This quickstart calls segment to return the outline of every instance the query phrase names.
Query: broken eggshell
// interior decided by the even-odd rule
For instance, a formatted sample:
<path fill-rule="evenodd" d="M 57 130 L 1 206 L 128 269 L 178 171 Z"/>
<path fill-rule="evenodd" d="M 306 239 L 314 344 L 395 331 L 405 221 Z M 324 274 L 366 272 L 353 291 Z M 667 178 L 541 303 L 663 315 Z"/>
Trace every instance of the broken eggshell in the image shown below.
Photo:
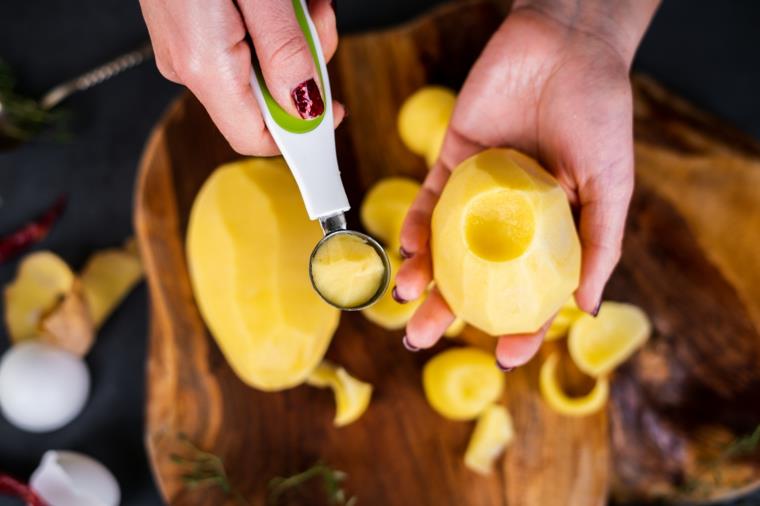
<path fill-rule="evenodd" d="M 120 501 L 120 489 L 118 483 L 112 473 L 103 464 L 88 456 L 77 452 L 50 450 L 45 453 L 40 464 L 30 478 L 30 486 L 39 496 L 52 506 L 117 506 Z"/>
<path fill-rule="evenodd" d="M 0 361 L 0 410 L 5 418 L 16 427 L 29 432 L 46 432 L 55 430 L 69 423 L 82 411 L 88 397 L 90 385 L 90 378 L 88 370 L 83 360 L 75 355 L 57 347 L 34 341 L 28 341 L 16 345 L 7 350 Z"/>

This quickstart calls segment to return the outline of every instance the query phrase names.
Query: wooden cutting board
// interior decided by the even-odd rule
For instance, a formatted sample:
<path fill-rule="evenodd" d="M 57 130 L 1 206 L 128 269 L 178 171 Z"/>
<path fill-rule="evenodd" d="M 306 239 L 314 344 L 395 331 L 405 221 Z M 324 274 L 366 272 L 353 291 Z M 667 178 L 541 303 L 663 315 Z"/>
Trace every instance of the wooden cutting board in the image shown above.
<path fill-rule="evenodd" d="M 370 409 L 359 422 L 339 430 L 331 426 L 334 406 L 330 393 L 303 386 L 282 393 L 262 393 L 247 387 L 232 373 L 199 316 L 190 286 L 184 254 L 184 238 L 189 210 L 197 191 L 215 167 L 236 157 L 196 100 L 186 93 L 170 108 L 150 138 L 141 163 L 135 203 L 135 223 L 149 281 L 151 308 L 146 441 L 159 487 L 168 503 L 186 505 L 238 504 L 215 487 L 186 488 L 171 454 L 183 450 L 180 434 L 223 459 L 232 483 L 254 504 L 264 504 L 269 479 L 302 471 L 320 459 L 348 473 L 346 488 L 364 505 L 518 505 L 533 506 L 605 504 L 611 491 L 623 498 L 707 499 L 739 493 L 757 484 L 760 466 L 752 457 L 724 464 L 729 479 L 718 480 L 699 463 L 760 421 L 760 266 L 757 255 L 760 244 L 760 147 L 675 98 L 648 80 L 635 81 L 638 182 L 622 262 L 610 285 L 607 297 L 641 304 L 653 319 L 655 334 L 646 348 L 615 374 L 609 411 L 581 419 L 561 417 L 547 408 L 536 391 L 540 358 L 509 374 L 505 398 L 516 424 L 517 438 L 491 478 L 469 472 L 461 462 L 473 424 L 447 421 L 433 412 L 423 398 L 420 377 L 422 365 L 442 347 L 412 355 L 401 347 L 402 332 L 386 332 L 357 314 L 344 314 L 327 356 L 376 387 Z M 395 130 L 397 109 L 405 97 L 427 82 L 458 88 L 502 16 L 487 2 L 447 6 L 413 23 L 393 30 L 345 37 L 330 69 L 335 95 L 345 103 L 351 115 L 338 130 L 339 157 L 352 207 L 357 210 L 365 190 L 382 177 L 400 175 L 423 179 L 425 163 L 405 150 Z M 492 349 L 494 340 L 468 328 L 464 340 Z M 316 496 L 298 504 L 321 504 Z"/>

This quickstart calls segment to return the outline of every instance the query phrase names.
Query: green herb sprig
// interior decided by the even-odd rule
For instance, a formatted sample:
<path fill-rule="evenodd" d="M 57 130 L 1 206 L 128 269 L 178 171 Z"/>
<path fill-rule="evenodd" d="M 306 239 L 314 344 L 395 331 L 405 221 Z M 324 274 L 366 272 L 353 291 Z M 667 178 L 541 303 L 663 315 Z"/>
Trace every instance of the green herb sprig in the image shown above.
<path fill-rule="evenodd" d="M 20 141 L 26 141 L 36 136 L 49 127 L 53 127 L 55 137 L 65 139 L 66 135 L 63 124 L 68 115 L 66 111 L 57 109 L 47 110 L 40 105 L 37 100 L 20 94 L 15 91 L 16 80 L 12 71 L 6 63 L 0 60 L 0 111 L 5 118 L 2 125 L 3 133 Z"/>
<path fill-rule="evenodd" d="M 321 478 L 328 503 L 332 506 L 354 506 L 357 502 L 356 497 L 347 497 L 345 490 L 342 487 L 342 483 L 345 481 L 346 473 L 333 469 L 324 463 L 318 462 L 307 470 L 288 477 L 276 477 L 269 482 L 269 506 L 277 506 L 282 495 L 288 491 L 300 488 L 301 486 L 315 478 Z"/>

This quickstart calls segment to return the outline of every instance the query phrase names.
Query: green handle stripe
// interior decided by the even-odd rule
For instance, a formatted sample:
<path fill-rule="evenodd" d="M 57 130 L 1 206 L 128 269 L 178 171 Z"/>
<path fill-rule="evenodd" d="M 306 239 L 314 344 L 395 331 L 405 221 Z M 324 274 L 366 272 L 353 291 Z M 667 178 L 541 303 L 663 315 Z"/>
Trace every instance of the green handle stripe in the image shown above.
<path fill-rule="evenodd" d="M 308 120 L 302 119 L 291 115 L 282 108 L 271 95 L 265 82 L 260 67 L 254 57 L 254 68 L 259 85 L 267 107 L 274 121 L 282 128 L 293 133 L 305 133 L 313 130 L 324 120 L 324 112 L 316 118 Z M 309 46 L 312 57 L 319 76 L 320 82 L 324 89 L 324 81 L 318 60 L 317 51 L 308 23 L 306 15 L 304 11 L 300 0 L 292 0 L 296 18 Z M 329 107 L 329 103 L 324 106 Z"/>

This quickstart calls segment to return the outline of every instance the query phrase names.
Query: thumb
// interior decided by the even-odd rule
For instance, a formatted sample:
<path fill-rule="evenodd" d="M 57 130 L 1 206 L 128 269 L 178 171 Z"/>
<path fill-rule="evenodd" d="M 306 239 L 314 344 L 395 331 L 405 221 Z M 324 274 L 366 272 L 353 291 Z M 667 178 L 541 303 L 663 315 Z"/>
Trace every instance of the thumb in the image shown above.
<path fill-rule="evenodd" d="M 264 79 L 272 96 L 283 109 L 292 115 L 307 119 L 315 118 L 323 113 L 325 108 L 319 75 L 312 57 L 309 44 L 296 18 L 294 2 L 279 0 L 249 0 L 238 3 L 252 38 L 254 47 Z"/>

